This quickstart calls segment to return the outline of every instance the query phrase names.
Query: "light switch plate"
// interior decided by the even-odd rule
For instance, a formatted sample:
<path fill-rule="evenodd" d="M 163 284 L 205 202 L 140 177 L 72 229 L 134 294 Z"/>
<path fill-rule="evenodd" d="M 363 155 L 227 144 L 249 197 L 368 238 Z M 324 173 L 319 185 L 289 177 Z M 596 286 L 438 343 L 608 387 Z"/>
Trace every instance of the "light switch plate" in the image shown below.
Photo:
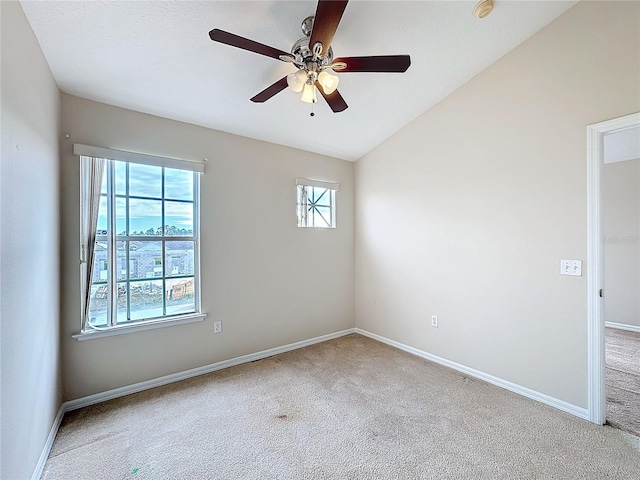
<path fill-rule="evenodd" d="M 580 276 L 582 275 L 582 261 L 578 260 L 561 260 L 561 269 L 560 271 L 561 275 Z"/>

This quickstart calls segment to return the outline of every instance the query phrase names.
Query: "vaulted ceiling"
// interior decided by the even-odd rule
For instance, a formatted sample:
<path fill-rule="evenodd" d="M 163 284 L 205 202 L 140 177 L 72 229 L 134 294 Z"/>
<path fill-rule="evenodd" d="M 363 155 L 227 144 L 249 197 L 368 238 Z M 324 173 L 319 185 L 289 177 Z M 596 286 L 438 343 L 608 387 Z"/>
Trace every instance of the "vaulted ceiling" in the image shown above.
<path fill-rule="evenodd" d="M 476 1 L 350 1 L 332 43 L 335 57 L 395 54 L 411 54 L 411 66 L 405 74 L 341 73 L 339 90 L 349 106 L 344 112 L 333 114 L 322 98 L 313 108 L 315 116 L 310 117 L 311 106 L 300 101 L 300 96 L 287 88 L 262 105 L 248 101 L 253 95 L 297 68 L 283 62 L 211 41 L 207 32 L 216 27 L 286 51 L 303 35 L 299 27 L 304 18 L 315 13 L 316 0 L 296 1 L 107 1 L 21 1 L 22 6 L 61 90 L 83 98 L 347 160 L 356 160 L 399 130 L 571 7 L 576 1 L 519 1 L 497 0 L 493 13 L 480 21 L 471 14 Z"/>

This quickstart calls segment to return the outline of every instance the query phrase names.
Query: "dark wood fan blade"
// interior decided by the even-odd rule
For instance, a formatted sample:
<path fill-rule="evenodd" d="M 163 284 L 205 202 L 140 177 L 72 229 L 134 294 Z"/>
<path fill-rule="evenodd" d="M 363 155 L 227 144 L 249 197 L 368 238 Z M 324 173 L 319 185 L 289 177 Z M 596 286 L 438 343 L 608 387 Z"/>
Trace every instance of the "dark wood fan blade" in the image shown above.
<path fill-rule="evenodd" d="M 209 33 L 211 40 L 263 55 L 277 59 L 279 59 L 280 55 L 291 56 L 289 53 L 274 48 L 248 39 L 234 34 L 217 29 L 213 29 Z"/>
<path fill-rule="evenodd" d="M 337 70 L 334 70 L 339 73 L 348 72 L 377 72 L 402 73 L 406 71 L 411 64 L 410 55 L 388 55 L 386 56 L 347 57 L 334 59 L 332 63 L 341 62 L 346 63 L 346 68 Z"/>
<path fill-rule="evenodd" d="M 320 84 L 316 81 L 316 86 L 317 88 L 325 99 L 330 107 L 334 113 L 338 113 L 347 110 L 348 106 L 343 98 L 337 90 L 330 94 L 325 94 Z"/>
<path fill-rule="evenodd" d="M 323 46 L 321 56 L 326 54 L 333 40 L 334 35 L 349 0 L 336 1 L 338 0 L 319 0 L 317 6 L 313 26 L 312 33 L 310 37 L 309 47 L 313 52 L 313 47 L 317 42 L 321 42 Z"/>
<path fill-rule="evenodd" d="M 287 81 L 287 77 L 285 76 L 264 90 L 253 97 L 250 101 L 257 103 L 262 103 L 274 96 L 283 90 L 288 87 Z"/>

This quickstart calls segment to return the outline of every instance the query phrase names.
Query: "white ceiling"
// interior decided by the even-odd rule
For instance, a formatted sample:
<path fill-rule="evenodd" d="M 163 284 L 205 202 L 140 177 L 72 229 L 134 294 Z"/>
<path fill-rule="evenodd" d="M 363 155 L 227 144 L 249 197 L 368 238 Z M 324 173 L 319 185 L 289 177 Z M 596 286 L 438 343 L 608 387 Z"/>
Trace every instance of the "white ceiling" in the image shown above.
<path fill-rule="evenodd" d="M 309 117 L 310 106 L 299 101 L 299 95 L 287 89 L 263 104 L 254 104 L 248 99 L 296 68 L 290 64 L 211 41 L 207 33 L 215 27 L 287 51 L 301 35 L 300 22 L 315 12 L 316 0 L 294 1 L 143 1 L 22 1 L 23 8 L 61 90 L 79 97 L 352 161 L 361 157 L 572 6 L 576 1 L 517 1 L 497 0 L 493 13 L 481 21 L 471 15 L 476 1 L 350 1 L 333 41 L 334 57 L 394 54 L 411 54 L 412 64 L 406 74 L 342 73 L 339 89 L 350 108 L 334 115 L 321 97 L 315 107 L 315 117 Z"/>

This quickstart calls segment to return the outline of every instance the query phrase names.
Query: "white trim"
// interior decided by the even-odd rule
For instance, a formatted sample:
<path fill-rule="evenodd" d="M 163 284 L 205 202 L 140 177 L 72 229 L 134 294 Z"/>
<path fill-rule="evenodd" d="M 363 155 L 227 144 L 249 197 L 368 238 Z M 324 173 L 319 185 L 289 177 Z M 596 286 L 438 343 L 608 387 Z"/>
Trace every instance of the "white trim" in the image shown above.
<path fill-rule="evenodd" d="M 640 333 L 640 326 L 631 325 L 612 322 L 606 322 L 605 320 L 605 327 L 634 332 Z"/>
<path fill-rule="evenodd" d="M 137 324 L 113 327 L 103 330 L 94 330 L 73 334 L 72 337 L 79 341 L 94 339 L 148 330 L 185 324 L 199 322 L 203 321 L 207 317 L 206 313 L 194 313 L 171 318 L 137 323 Z"/>
<path fill-rule="evenodd" d="M 74 155 L 108 159 L 149 165 L 160 166 L 203 173 L 205 170 L 205 163 L 200 161 L 195 161 L 137 153 L 87 145 L 81 144 L 73 144 L 73 151 Z"/>
<path fill-rule="evenodd" d="M 528 388 L 454 362 L 387 338 L 356 327 L 355 332 L 417 356 L 460 372 L 513 392 L 528 398 L 535 400 L 571 414 L 583 419 L 588 419 L 588 413 L 586 409 Z"/>
<path fill-rule="evenodd" d="M 425 359 L 453 369 L 505 389 L 559 409 L 584 419 L 588 419 L 588 413 L 585 409 L 533 390 L 428 353 L 382 336 L 357 328 L 348 329 L 277 347 L 192 369 L 145 381 L 65 402 L 61 405 L 53 424 L 37 465 L 32 476 L 32 480 L 39 480 L 62 420 L 64 413 L 88 406 L 146 390 L 238 365 L 258 360 L 351 334 L 356 333 L 376 340 Z"/>
<path fill-rule="evenodd" d="M 54 441 L 61 423 L 64 414 L 66 410 L 66 403 L 63 403 L 59 408 L 40 456 L 37 464 L 31 477 L 31 480 L 39 480 L 42 475 L 46 462 L 48 458 Z"/>
<path fill-rule="evenodd" d="M 328 189 L 336 191 L 339 191 L 339 184 L 337 183 L 323 181 L 301 178 L 296 178 L 296 185 L 310 186 L 315 187 Z"/>
<path fill-rule="evenodd" d="M 201 215 L 201 180 L 200 175 L 195 175 L 194 184 L 194 222 L 193 229 L 195 235 L 194 248 L 194 265 L 195 311 L 202 312 L 201 291 L 201 233 L 200 229 Z"/>
<path fill-rule="evenodd" d="M 591 422 L 602 425 L 606 419 L 605 376 L 604 374 L 605 363 L 603 302 L 599 292 L 604 288 L 604 261 L 602 203 L 602 166 L 604 162 L 604 136 L 640 124 L 640 112 L 587 126 L 587 194 L 587 299 L 588 367 L 588 418 Z"/>
<path fill-rule="evenodd" d="M 602 191 L 600 166 L 602 161 L 603 151 L 602 137 L 592 127 L 587 127 L 587 173 L 588 187 L 587 208 L 588 212 L 587 225 L 587 328 L 588 356 L 587 360 L 588 374 L 588 403 L 589 421 L 601 425 L 605 423 L 606 407 L 604 391 L 604 345 L 603 304 L 598 292 L 603 286 L 603 248 L 601 240 L 602 230 L 602 216 L 601 201 Z"/>
<path fill-rule="evenodd" d="M 230 367 L 258 360 L 326 341 L 354 333 L 355 329 L 351 328 L 301 341 L 226 360 L 153 379 L 91 395 L 67 402 L 65 411 L 69 411 L 131 394 L 209 373 Z"/>

